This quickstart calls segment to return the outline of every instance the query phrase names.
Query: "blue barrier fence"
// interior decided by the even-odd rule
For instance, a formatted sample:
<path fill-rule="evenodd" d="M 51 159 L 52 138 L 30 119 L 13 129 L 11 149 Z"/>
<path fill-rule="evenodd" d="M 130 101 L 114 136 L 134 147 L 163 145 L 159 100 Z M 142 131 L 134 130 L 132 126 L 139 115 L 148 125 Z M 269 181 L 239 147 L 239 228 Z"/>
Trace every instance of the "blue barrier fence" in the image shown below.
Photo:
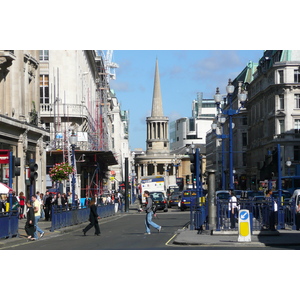
<path fill-rule="evenodd" d="M 277 199 L 277 210 L 274 215 L 273 201 L 269 201 L 265 200 L 261 201 L 252 201 L 240 200 L 238 208 L 241 209 L 245 209 L 249 210 L 250 216 L 250 221 L 251 231 L 256 230 L 261 230 L 270 228 L 272 216 L 276 219 L 274 221 L 277 229 L 285 229 L 288 225 L 291 229 L 295 229 L 295 207 L 294 203 L 290 202 L 286 202 L 280 203 Z M 217 199 L 217 231 L 230 230 L 230 220 L 229 201 Z M 236 213 L 235 219 L 237 228 L 238 219 L 238 215 Z"/>
<path fill-rule="evenodd" d="M 90 208 L 83 208 L 79 209 L 75 207 L 70 210 L 68 210 L 64 208 L 52 207 L 52 214 L 51 227 L 50 231 L 52 232 L 57 229 L 70 226 L 75 225 L 86 222 L 88 221 L 90 212 Z M 110 205 L 97 206 L 97 212 L 100 217 L 103 218 L 111 216 L 115 214 L 114 209 L 114 204 L 108 204 Z"/>
<path fill-rule="evenodd" d="M 204 224 L 207 220 L 208 213 L 206 205 L 202 205 L 197 207 L 194 212 L 194 226 L 195 230 L 205 229 L 203 227 Z"/>
<path fill-rule="evenodd" d="M 18 212 L 13 210 L 13 211 L 6 213 L 0 213 L 0 238 L 10 238 L 18 235 Z"/>

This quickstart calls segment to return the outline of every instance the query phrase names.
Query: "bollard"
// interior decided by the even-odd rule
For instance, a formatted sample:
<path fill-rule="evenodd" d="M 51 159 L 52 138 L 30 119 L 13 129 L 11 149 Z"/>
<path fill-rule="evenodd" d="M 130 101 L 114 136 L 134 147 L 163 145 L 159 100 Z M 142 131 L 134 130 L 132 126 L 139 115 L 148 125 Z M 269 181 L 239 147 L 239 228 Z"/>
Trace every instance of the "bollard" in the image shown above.
<path fill-rule="evenodd" d="M 239 230 L 238 242 L 251 242 L 251 236 L 250 221 L 250 217 L 249 210 L 246 210 L 244 209 L 239 211 L 239 220 L 238 218 L 239 224 Z"/>

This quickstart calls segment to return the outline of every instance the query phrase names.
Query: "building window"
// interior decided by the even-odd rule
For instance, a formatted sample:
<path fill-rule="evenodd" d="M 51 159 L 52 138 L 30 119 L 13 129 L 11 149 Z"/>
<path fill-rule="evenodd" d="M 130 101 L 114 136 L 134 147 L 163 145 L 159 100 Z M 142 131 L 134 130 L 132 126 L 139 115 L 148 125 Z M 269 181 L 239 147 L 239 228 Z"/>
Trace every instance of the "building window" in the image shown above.
<path fill-rule="evenodd" d="M 297 70 L 294 70 L 294 83 L 299 83 L 300 81 L 300 70 L 299 69 L 295 69 Z"/>
<path fill-rule="evenodd" d="M 300 119 L 295 119 L 294 124 L 294 129 L 295 133 L 300 133 Z"/>
<path fill-rule="evenodd" d="M 247 134 L 248 133 L 244 132 L 242 134 L 242 143 L 243 147 L 246 147 L 247 145 Z"/>
<path fill-rule="evenodd" d="M 284 120 L 282 119 L 280 120 L 279 121 L 279 134 L 281 134 L 285 132 L 285 127 Z"/>
<path fill-rule="evenodd" d="M 49 50 L 40 50 L 39 55 L 40 62 L 41 61 L 48 61 L 49 59 Z"/>
<path fill-rule="evenodd" d="M 279 99 L 278 108 L 280 110 L 284 110 L 284 94 L 280 94 L 279 96 L 278 94 Z"/>
<path fill-rule="evenodd" d="M 40 104 L 49 104 L 49 76 L 47 75 L 40 75 Z"/>
<path fill-rule="evenodd" d="M 284 83 L 284 75 L 283 70 L 280 70 L 278 71 L 279 83 Z"/>
<path fill-rule="evenodd" d="M 189 131 L 195 131 L 195 119 L 191 118 L 189 120 Z"/>
<path fill-rule="evenodd" d="M 295 108 L 300 108 L 300 94 L 296 94 L 294 95 L 295 103 Z"/>
<path fill-rule="evenodd" d="M 242 160 L 243 166 L 247 166 L 247 158 L 246 160 L 247 156 L 245 152 L 243 152 L 242 156 Z"/>
<path fill-rule="evenodd" d="M 294 146 L 294 161 L 299 161 L 300 159 L 300 146 Z"/>

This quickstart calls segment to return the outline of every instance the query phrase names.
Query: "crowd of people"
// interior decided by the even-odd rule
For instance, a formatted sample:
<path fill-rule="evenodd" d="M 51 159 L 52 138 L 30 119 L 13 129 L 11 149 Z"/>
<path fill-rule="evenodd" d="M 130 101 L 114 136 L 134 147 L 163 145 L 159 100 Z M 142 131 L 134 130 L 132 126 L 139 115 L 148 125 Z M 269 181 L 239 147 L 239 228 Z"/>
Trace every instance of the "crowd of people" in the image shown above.
<path fill-rule="evenodd" d="M 54 193 L 47 191 L 44 193 L 37 192 L 28 199 L 27 200 L 23 192 L 21 192 L 17 195 L 13 192 L 11 202 L 12 206 L 12 210 L 18 211 L 19 219 L 26 219 L 25 230 L 29 241 L 34 241 L 44 236 L 43 230 L 37 225 L 41 218 L 45 221 L 51 221 L 52 219 L 51 212 L 52 214 L 52 206 L 59 209 L 70 210 L 80 208 L 89 207 L 93 208 L 94 206 L 114 204 L 115 209 L 115 213 L 122 209 L 123 195 L 119 192 L 104 193 L 103 195 L 97 194 L 91 197 L 87 194 L 85 199 L 79 199 L 78 195 L 75 195 L 75 203 L 73 203 L 72 192 L 64 193 L 59 193 L 61 192 Z M 1 195 L 0 200 L 0 212 L 4 213 L 9 211 L 10 199 L 9 201 L 8 195 Z M 97 227 L 96 234 L 101 234 Z M 95 220 L 93 226 L 97 223 Z"/>
<path fill-rule="evenodd" d="M 94 199 L 96 206 L 103 205 L 114 204 L 115 208 L 115 213 L 122 209 L 123 195 L 119 192 L 113 192 L 102 194 L 96 194 L 90 198 L 88 194 L 84 199 L 80 199 L 76 193 L 75 198 L 75 202 L 73 205 L 72 192 L 64 193 L 59 192 L 55 193 L 47 191 L 44 193 L 36 192 L 35 194 L 41 206 L 41 218 L 45 218 L 45 221 L 51 221 L 51 211 L 53 206 L 59 208 L 63 209 L 70 210 L 75 207 L 80 208 L 88 207 L 91 201 Z M 21 219 L 26 218 L 26 212 L 27 200 L 23 192 L 20 192 L 19 195 L 12 193 L 12 210 L 18 210 L 20 220 Z M 3 194 L 0 198 L 0 213 L 9 211 L 9 200 L 8 196 Z"/>

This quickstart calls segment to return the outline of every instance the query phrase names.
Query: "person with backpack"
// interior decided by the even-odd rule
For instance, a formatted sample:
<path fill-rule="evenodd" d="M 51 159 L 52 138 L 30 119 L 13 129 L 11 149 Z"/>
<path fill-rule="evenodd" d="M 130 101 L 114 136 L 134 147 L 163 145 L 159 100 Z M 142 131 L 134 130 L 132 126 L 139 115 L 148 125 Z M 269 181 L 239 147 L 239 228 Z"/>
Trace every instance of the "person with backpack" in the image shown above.
<path fill-rule="evenodd" d="M 155 210 L 155 206 L 153 204 L 152 197 L 151 199 L 149 191 L 144 191 L 144 195 L 146 199 L 147 204 L 144 210 L 145 210 L 146 214 L 145 224 L 146 230 L 145 234 L 151 234 L 150 227 L 150 225 L 156 229 L 160 232 L 162 228 L 162 227 L 152 221 L 153 216 L 155 212 L 152 210 Z"/>

